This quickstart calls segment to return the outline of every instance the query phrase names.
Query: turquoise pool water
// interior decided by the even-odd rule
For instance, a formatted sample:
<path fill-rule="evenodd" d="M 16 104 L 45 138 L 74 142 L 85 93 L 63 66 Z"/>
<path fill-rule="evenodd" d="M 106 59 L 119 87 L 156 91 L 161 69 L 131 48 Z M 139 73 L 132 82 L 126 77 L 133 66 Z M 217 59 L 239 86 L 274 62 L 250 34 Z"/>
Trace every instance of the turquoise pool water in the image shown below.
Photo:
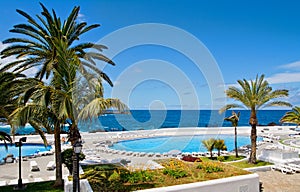
<path fill-rule="evenodd" d="M 46 148 L 43 144 L 37 144 L 23 143 L 23 145 L 21 149 L 22 156 L 30 156 L 38 152 L 38 151 L 40 152 L 45 151 L 49 151 L 51 148 L 51 146 L 47 146 Z M 1 160 L 9 154 L 13 154 L 15 158 L 19 156 L 19 148 L 14 146 L 16 145 L 14 144 L 11 146 L 9 143 L 8 146 L 8 151 L 5 150 L 4 144 L 0 144 L 0 160 Z"/>
<path fill-rule="evenodd" d="M 119 150 L 122 150 L 138 152 L 152 152 L 156 153 L 157 152 L 161 153 L 168 152 L 172 150 L 179 150 L 183 152 L 203 152 L 207 151 L 203 144 L 202 145 L 202 141 L 211 138 L 220 139 L 224 139 L 227 147 L 228 151 L 234 150 L 234 135 L 194 135 L 192 136 L 183 136 L 161 137 L 157 137 L 140 139 L 121 141 L 114 144 L 111 148 Z M 251 144 L 249 136 L 238 136 L 238 147 L 243 146 Z M 262 138 L 258 138 L 258 142 L 262 140 Z"/>

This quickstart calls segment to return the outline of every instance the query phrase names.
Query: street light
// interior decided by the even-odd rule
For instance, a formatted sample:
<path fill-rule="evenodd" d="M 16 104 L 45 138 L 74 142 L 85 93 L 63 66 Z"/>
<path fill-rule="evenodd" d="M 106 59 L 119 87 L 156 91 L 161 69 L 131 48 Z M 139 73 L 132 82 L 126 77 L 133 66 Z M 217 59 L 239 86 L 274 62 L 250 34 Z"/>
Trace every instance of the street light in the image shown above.
<path fill-rule="evenodd" d="M 81 153 L 82 147 L 81 141 L 79 140 L 78 142 L 77 140 L 73 146 L 73 148 L 75 155 L 75 157 L 73 159 L 73 192 L 81 192 L 80 191 L 80 186 L 79 169 L 79 154 Z M 77 191 L 76 190 L 77 188 Z"/>
<path fill-rule="evenodd" d="M 23 189 L 23 187 L 24 187 L 22 183 L 21 172 L 21 163 L 22 159 L 21 154 L 21 150 L 22 142 L 26 142 L 27 138 L 28 137 L 23 137 L 19 139 L 19 142 L 15 142 L 15 146 L 18 147 L 19 147 L 19 175 L 18 184 L 17 188 L 19 189 Z"/>

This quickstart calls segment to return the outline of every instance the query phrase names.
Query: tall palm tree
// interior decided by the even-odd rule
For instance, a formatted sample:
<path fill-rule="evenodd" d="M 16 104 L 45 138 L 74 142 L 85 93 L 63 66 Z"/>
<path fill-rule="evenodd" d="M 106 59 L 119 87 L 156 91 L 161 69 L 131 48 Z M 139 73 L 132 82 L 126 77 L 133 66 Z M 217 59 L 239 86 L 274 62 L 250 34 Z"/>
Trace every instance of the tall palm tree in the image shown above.
<path fill-rule="evenodd" d="M 210 153 L 210 157 L 212 158 L 213 157 L 213 153 L 212 152 L 214 148 L 215 143 L 215 139 L 213 138 L 209 138 L 211 139 L 203 140 L 202 139 L 202 143 Z"/>
<path fill-rule="evenodd" d="M 8 146 L 6 142 L 12 143 L 12 139 L 9 134 L 5 133 L 7 132 L 0 131 L 0 141 L 3 141 L 4 143 L 4 147 L 5 145 L 6 150 L 8 150 Z"/>
<path fill-rule="evenodd" d="M 225 105 L 224 107 L 220 109 L 220 112 L 223 112 L 229 109 L 234 108 L 243 108 L 250 109 L 251 112 L 249 122 L 251 126 L 251 151 L 249 159 L 249 163 L 256 164 L 256 146 L 257 132 L 256 127 L 258 123 L 257 116 L 257 111 L 263 107 L 278 106 L 291 106 L 291 104 L 287 102 L 283 101 L 277 100 L 278 98 L 287 97 L 288 95 L 288 90 L 275 90 L 273 91 L 268 82 L 264 79 L 264 75 L 261 75 L 259 78 L 257 74 L 255 81 L 251 80 L 250 82 L 245 79 L 237 81 L 241 88 L 239 88 L 232 86 L 227 89 L 226 92 L 227 97 L 231 98 L 241 103 L 240 104 L 234 103 Z"/>
<path fill-rule="evenodd" d="M 28 24 L 16 24 L 10 32 L 25 36 L 25 38 L 20 37 L 7 39 L 2 43 L 6 44 L 11 44 L 1 52 L 2 58 L 5 58 L 11 56 L 15 56 L 19 60 L 3 65 L 0 71 L 4 71 L 13 68 L 13 71 L 21 72 L 33 67 L 39 67 L 39 69 L 35 76 L 41 80 L 45 77 L 47 79 L 52 76 L 55 81 L 54 88 L 58 90 L 64 89 L 57 79 L 68 77 L 66 76 L 59 77 L 58 74 L 63 74 L 61 70 L 68 65 L 73 65 L 73 68 L 80 72 L 85 76 L 92 70 L 111 85 L 113 84 L 106 74 L 97 68 L 96 67 L 96 60 L 104 61 L 112 65 L 116 65 L 112 61 L 101 53 L 106 47 L 102 45 L 98 45 L 93 43 L 77 43 L 81 35 L 100 26 L 97 24 L 88 26 L 86 22 L 77 23 L 77 19 L 80 8 L 76 6 L 73 9 L 67 19 L 62 23 L 60 18 L 58 18 L 54 10 L 50 13 L 43 4 L 41 4 L 42 10 L 41 16 L 37 14 L 38 22 L 29 15 L 23 11 L 17 9 L 17 12 L 27 19 Z M 67 116 L 63 116 L 64 108 L 57 108 L 53 107 L 53 111 L 60 119 L 72 116 L 72 111 L 70 107 Z M 54 125 L 56 146 L 60 141 L 59 136 L 60 132 L 60 128 L 62 121 L 57 121 Z M 80 138 L 79 132 L 75 123 L 71 125 L 72 139 L 72 143 Z M 55 185 L 58 186 L 62 185 L 62 174 L 58 172 L 60 170 L 56 168 L 56 180 Z M 55 100 L 53 100 L 53 105 L 60 103 Z M 68 55 L 73 57 L 63 57 L 64 54 Z M 57 100 L 63 102 L 67 100 Z M 61 109 L 61 111 L 55 110 L 57 109 Z M 61 162 L 57 163 L 61 166 Z M 95 51 L 90 51 L 92 49 Z"/>
<path fill-rule="evenodd" d="M 300 124 L 300 107 L 296 106 L 292 108 L 292 111 L 287 112 L 280 120 L 280 122 L 285 123 L 292 123 L 297 125 L 298 127 Z"/>
<path fill-rule="evenodd" d="M 238 156 L 237 141 L 237 129 L 240 113 L 239 111 L 237 115 L 234 111 L 232 111 L 232 115 L 230 117 L 224 118 L 224 120 L 229 121 L 230 121 L 233 127 L 234 127 L 234 131 L 235 139 L 234 141 L 235 145 L 235 153 L 237 158 Z"/>
<path fill-rule="evenodd" d="M 220 156 L 220 151 L 223 150 L 227 150 L 227 148 L 225 144 L 225 141 L 222 139 L 219 139 L 215 140 L 214 144 L 214 148 L 218 150 L 218 156 Z"/>

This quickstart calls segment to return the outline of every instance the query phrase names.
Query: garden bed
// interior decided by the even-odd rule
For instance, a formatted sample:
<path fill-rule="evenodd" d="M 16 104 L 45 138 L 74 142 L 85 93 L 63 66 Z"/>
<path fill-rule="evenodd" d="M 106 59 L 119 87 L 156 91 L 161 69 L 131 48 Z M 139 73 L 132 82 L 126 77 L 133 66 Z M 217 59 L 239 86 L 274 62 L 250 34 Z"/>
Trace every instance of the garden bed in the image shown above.
<path fill-rule="evenodd" d="M 118 165 L 96 165 L 83 167 L 85 174 L 81 177 L 88 179 L 89 182 L 94 191 L 130 191 L 153 188 L 185 184 L 230 177 L 250 174 L 250 172 L 240 169 L 236 167 L 218 162 L 211 161 L 195 162 L 186 162 L 175 159 L 170 159 L 166 160 L 162 160 L 156 161 L 164 167 L 163 169 L 149 170 L 130 171 Z"/>

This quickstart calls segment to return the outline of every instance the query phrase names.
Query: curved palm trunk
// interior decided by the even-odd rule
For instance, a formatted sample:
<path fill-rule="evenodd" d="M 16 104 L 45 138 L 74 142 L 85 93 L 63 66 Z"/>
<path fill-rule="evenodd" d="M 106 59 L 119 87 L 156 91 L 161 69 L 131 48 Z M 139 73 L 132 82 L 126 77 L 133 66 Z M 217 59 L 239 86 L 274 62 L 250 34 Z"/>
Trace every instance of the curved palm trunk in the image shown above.
<path fill-rule="evenodd" d="M 235 151 L 236 157 L 238 157 L 238 153 L 237 142 L 237 128 L 235 125 L 235 142 L 234 140 L 235 144 Z"/>
<path fill-rule="evenodd" d="M 257 132 L 256 128 L 257 122 L 256 111 L 252 107 L 251 112 L 249 124 L 251 125 L 251 137 L 250 135 L 251 141 L 251 150 L 249 160 L 248 162 L 252 164 L 255 164 L 256 162 L 256 146 Z"/>
<path fill-rule="evenodd" d="M 54 133 L 55 141 L 55 150 L 56 168 L 56 180 L 54 184 L 55 187 L 58 187 L 63 186 L 62 171 L 62 165 L 61 148 L 60 131 L 60 125 L 59 123 L 55 123 Z"/>

